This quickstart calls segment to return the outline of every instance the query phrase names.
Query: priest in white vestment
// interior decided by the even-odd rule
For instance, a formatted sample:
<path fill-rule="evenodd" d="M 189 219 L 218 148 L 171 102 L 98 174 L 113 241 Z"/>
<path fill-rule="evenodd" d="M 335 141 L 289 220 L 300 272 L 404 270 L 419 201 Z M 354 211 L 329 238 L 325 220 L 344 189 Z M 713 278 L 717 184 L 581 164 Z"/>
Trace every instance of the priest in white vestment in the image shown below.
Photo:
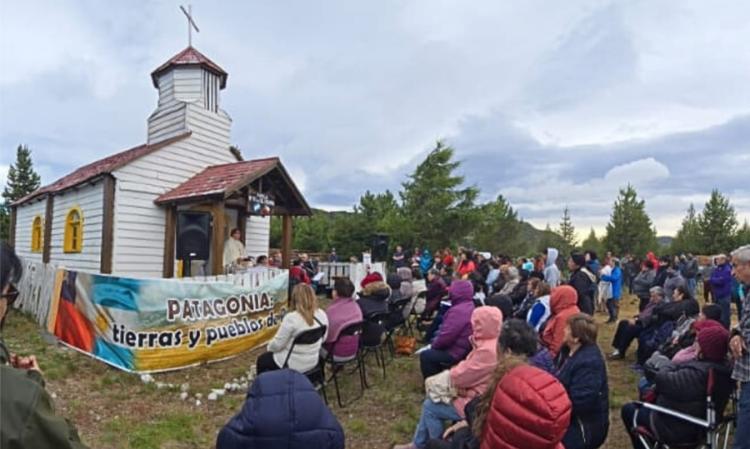
<path fill-rule="evenodd" d="M 237 265 L 242 265 L 247 257 L 245 247 L 241 240 L 241 231 L 236 228 L 231 231 L 230 238 L 224 243 L 223 264 L 224 266 Z"/>

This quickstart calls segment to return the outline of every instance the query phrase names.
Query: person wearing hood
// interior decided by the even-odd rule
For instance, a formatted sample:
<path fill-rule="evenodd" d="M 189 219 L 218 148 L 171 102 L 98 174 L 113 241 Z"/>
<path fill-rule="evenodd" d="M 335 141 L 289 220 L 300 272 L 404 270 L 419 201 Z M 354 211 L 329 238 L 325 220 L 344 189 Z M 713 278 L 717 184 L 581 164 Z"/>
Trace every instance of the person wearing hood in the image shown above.
<path fill-rule="evenodd" d="M 367 285 L 364 290 L 360 293 L 357 303 L 361 310 L 364 319 L 363 332 L 360 339 L 362 345 L 370 346 L 374 346 L 380 343 L 386 331 L 384 327 L 380 324 L 371 320 L 372 317 L 378 314 L 383 314 L 388 312 L 388 299 L 391 294 L 391 290 L 384 282 L 375 282 Z M 393 276 L 397 278 L 400 285 L 400 279 L 396 275 L 389 275 L 389 279 Z"/>
<path fill-rule="evenodd" d="M 429 397 L 424 401 L 421 416 L 412 443 L 405 445 L 398 445 L 393 449 L 421 449 L 425 447 L 429 439 L 439 439 L 444 432 L 443 421 L 457 421 L 465 419 L 465 406 L 473 399 L 486 391 L 496 367 L 498 361 L 497 356 L 498 338 L 501 332 L 503 320 L 502 314 L 498 308 L 484 306 L 474 309 L 471 316 L 471 351 L 465 359 L 449 370 L 450 385 L 456 390 L 457 394 L 450 403 L 435 401 Z"/>
<path fill-rule="evenodd" d="M 569 283 L 570 286 L 574 288 L 577 294 L 577 305 L 581 312 L 593 315 L 594 311 L 594 293 L 596 282 L 596 275 L 589 270 L 586 266 L 586 261 L 585 256 L 579 253 L 572 253 L 568 261 L 568 267 L 571 273 Z"/>
<path fill-rule="evenodd" d="M 731 300 L 732 270 L 725 255 L 722 254 L 716 257 L 717 265 L 710 278 L 711 291 L 715 302 L 722 308 L 722 323 L 728 330 L 731 319 Z"/>
<path fill-rule="evenodd" d="M 556 288 L 560 283 L 560 271 L 556 264 L 559 252 L 556 248 L 548 248 L 546 257 L 544 273 L 544 281 L 548 284 L 550 288 Z"/>
<path fill-rule="evenodd" d="M 219 432 L 216 442 L 216 449 L 305 449 L 309 448 L 332 449 L 345 449 L 345 438 L 343 429 L 331 411 L 325 404 L 307 377 L 293 370 L 284 369 L 261 374 L 256 378 L 248 392 L 242 408 Z"/>
<path fill-rule="evenodd" d="M 534 328 L 536 332 L 540 332 L 542 328 L 551 315 L 550 298 L 551 289 L 546 283 L 542 281 L 537 286 L 534 293 L 535 298 L 535 302 L 529 310 L 526 319 L 529 324 Z"/>
<path fill-rule="evenodd" d="M 427 272 L 432 268 L 434 260 L 431 253 L 429 249 L 425 248 L 422 252 L 420 259 L 419 267 L 422 274 L 422 277 L 426 276 Z"/>
<path fill-rule="evenodd" d="M 651 250 L 647 254 L 647 260 L 651 262 L 653 267 L 656 269 L 659 265 L 659 260 Z"/>
<path fill-rule="evenodd" d="M 649 260 L 645 260 L 641 266 L 641 270 L 632 281 L 633 287 L 631 292 L 639 298 L 639 311 L 643 311 L 649 303 L 650 299 L 650 289 L 654 286 L 654 282 L 656 274 L 653 263 Z"/>
<path fill-rule="evenodd" d="M 548 320 L 541 338 L 542 344 L 549 350 L 553 357 L 557 355 L 564 344 L 565 333 L 568 317 L 581 313 L 577 305 L 577 293 L 573 287 L 566 285 L 562 285 L 552 290 L 550 298 L 550 306 L 551 314 Z"/>
<path fill-rule="evenodd" d="M 446 368 L 453 366 L 464 358 L 471 348 L 469 337 L 471 333 L 471 317 L 474 307 L 473 299 L 474 289 L 471 281 L 458 280 L 453 282 L 449 290 L 451 306 L 445 314 L 438 332 L 431 344 L 430 348 L 420 353 L 420 364 L 422 375 L 426 378 L 436 374 Z"/>
<path fill-rule="evenodd" d="M 564 348 L 555 360 L 558 368 L 557 378 L 564 385 L 572 404 L 572 414 L 569 428 L 563 439 L 564 449 L 594 449 L 599 447 L 605 442 L 609 428 L 609 391 L 606 364 L 597 344 L 597 326 L 594 318 L 587 314 L 579 313 L 571 316 L 566 320 L 564 332 Z"/>
<path fill-rule="evenodd" d="M 713 371 L 713 390 L 711 394 L 719 420 L 734 387 L 727 358 L 729 334 L 727 330 L 720 326 L 710 326 L 702 328 L 697 336 L 697 359 L 677 364 L 671 363 L 661 367 L 655 374 L 656 405 L 701 419 L 705 419 L 707 407 L 707 384 Z M 629 403 L 622 408 L 621 415 L 626 428 L 630 435 L 634 449 L 643 448 L 635 433 L 635 426 L 646 428 L 654 434 L 659 441 L 672 447 L 690 446 L 701 442 L 705 430 L 684 420 L 653 412 L 634 403 Z"/>

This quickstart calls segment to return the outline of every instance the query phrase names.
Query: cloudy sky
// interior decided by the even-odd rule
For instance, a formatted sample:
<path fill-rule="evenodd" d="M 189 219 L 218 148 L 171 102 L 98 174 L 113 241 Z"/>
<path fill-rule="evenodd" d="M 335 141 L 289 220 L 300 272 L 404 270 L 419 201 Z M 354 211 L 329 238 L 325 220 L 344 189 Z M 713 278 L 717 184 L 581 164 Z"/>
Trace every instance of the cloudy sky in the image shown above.
<path fill-rule="evenodd" d="M 364 190 L 396 189 L 439 138 L 454 146 L 467 182 L 481 188 L 485 200 L 503 193 L 526 219 L 537 226 L 556 225 L 566 203 L 580 232 L 603 229 L 619 186 L 631 182 L 643 197 L 660 234 L 674 233 L 690 201 L 701 207 L 714 187 L 729 195 L 742 220 L 750 217 L 750 5 L 745 1 L 533 1 L 359 1 L 213 2 L 193 0 L 193 11 L 201 31 L 193 44 L 230 73 L 221 106 L 233 117 L 233 138 L 247 158 L 280 155 L 313 206 L 339 209 L 351 207 Z M 0 0 L 0 182 L 19 142 L 28 144 L 45 184 L 83 164 L 145 141 L 146 119 L 155 107 L 157 98 L 148 73 L 187 45 L 186 23 L 175 1 L 126 2 Z"/>

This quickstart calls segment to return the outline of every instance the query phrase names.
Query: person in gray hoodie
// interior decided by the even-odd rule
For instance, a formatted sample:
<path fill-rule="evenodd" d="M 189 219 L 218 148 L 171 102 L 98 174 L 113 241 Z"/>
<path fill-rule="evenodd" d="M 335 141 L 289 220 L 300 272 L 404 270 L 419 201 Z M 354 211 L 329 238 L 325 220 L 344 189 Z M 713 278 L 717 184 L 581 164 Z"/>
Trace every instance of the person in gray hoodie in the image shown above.
<path fill-rule="evenodd" d="M 560 283 L 560 271 L 556 264 L 556 261 L 559 254 L 558 250 L 554 248 L 548 248 L 546 257 L 544 273 L 544 281 L 552 288 L 557 287 Z"/>
<path fill-rule="evenodd" d="M 667 277 L 664 284 L 664 289 L 666 297 L 671 299 L 674 291 L 677 287 L 682 286 L 687 288 L 687 284 L 685 280 L 678 270 L 674 266 L 670 266 L 667 270 Z"/>

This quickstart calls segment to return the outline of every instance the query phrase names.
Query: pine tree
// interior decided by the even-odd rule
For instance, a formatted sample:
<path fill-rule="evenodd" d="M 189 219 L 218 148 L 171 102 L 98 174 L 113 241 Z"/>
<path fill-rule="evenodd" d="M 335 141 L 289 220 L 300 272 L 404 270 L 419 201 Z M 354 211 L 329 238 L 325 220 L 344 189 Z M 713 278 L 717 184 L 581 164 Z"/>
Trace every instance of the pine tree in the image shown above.
<path fill-rule="evenodd" d="M 601 257 L 603 251 L 603 247 L 602 242 L 596 235 L 595 231 L 592 227 L 588 236 L 581 244 L 582 249 L 585 251 L 595 251 Z"/>
<path fill-rule="evenodd" d="M 645 201 L 638 199 L 636 190 L 631 184 L 620 190 L 619 195 L 614 205 L 610 220 L 606 227 L 605 247 L 617 255 L 623 255 L 629 253 L 638 256 L 644 256 L 648 250 L 657 250 L 656 234 L 651 221 L 645 210 Z"/>
<path fill-rule="evenodd" d="M 466 231 L 474 220 L 476 213 L 474 204 L 479 191 L 474 187 L 462 187 L 465 178 L 454 173 L 461 163 L 453 160 L 454 150 L 439 140 L 435 147 L 402 185 L 404 190 L 400 193 L 402 202 L 403 214 L 408 220 L 409 229 L 415 245 L 433 249 L 448 246 L 456 235 L 466 235 Z"/>
<path fill-rule="evenodd" d="M 714 189 L 701 214 L 698 220 L 698 224 L 699 240 L 701 244 L 701 249 L 707 254 L 714 254 L 731 251 L 735 240 L 735 234 L 738 224 L 736 213 L 734 209 L 727 198 L 722 195 L 717 189 Z"/>
<path fill-rule="evenodd" d="M 698 254 L 702 252 L 700 246 L 700 239 L 698 225 L 699 216 L 696 212 L 694 205 L 691 203 L 682 221 L 681 226 L 676 235 L 672 243 L 671 252 L 675 254 L 682 253 L 691 253 Z"/>
<path fill-rule="evenodd" d="M 25 196 L 39 188 L 40 184 L 40 177 L 34 170 L 31 155 L 31 151 L 24 145 L 19 145 L 17 149 L 17 155 L 15 164 L 11 165 L 8 172 L 7 183 L 2 196 L 6 201 L 11 202 L 15 201 Z"/>
<path fill-rule="evenodd" d="M 17 151 L 16 162 L 9 167 L 7 182 L 2 195 L 4 199 L 4 204 L 0 205 L 0 240 L 8 240 L 10 231 L 9 204 L 25 196 L 39 188 L 40 184 L 40 176 L 34 171 L 31 156 L 31 151 L 24 145 L 19 145 Z"/>
<path fill-rule="evenodd" d="M 750 244 L 750 225 L 747 220 L 745 220 L 743 226 L 739 228 L 735 237 L 735 248 L 746 245 Z"/>
<path fill-rule="evenodd" d="M 562 221 L 560 223 L 560 227 L 558 232 L 562 237 L 568 247 L 568 249 L 576 246 L 577 240 L 575 236 L 575 228 L 572 223 L 570 215 L 569 207 L 566 205 L 563 211 Z"/>

